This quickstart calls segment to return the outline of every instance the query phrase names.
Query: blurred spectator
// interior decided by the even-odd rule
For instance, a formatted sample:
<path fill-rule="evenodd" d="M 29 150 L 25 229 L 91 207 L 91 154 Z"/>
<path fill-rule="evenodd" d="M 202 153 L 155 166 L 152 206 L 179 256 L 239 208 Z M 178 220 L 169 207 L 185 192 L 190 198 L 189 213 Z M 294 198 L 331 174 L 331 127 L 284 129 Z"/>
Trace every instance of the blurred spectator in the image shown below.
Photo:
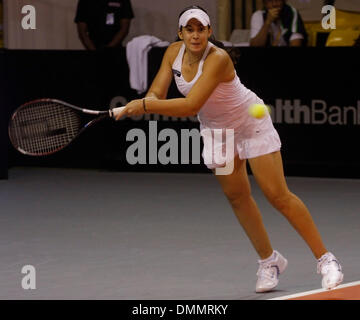
<path fill-rule="evenodd" d="M 251 20 L 250 46 L 264 47 L 273 46 L 306 46 L 307 40 L 307 36 L 302 18 L 297 10 L 290 5 L 286 4 L 286 0 L 263 0 L 264 10 L 259 10 L 253 13 Z"/>
<path fill-rule="evenodd" d="M 352 46 L 360 47 L 360 34 L 359 36 L 355 41 L 354 45 Z"/>
<path fill-rule="evenodd" d="M 122 46 L 122 42 L 127 35 L 129 31 L 131 20 L 134 16 L 130 0 L 79 0 L 78 3 L 75 21 L 77 25 L 79 37 L 85 48 L 89 50 L 92 50 L 108 48 L 118 48 Z"/>
<path fill-rule="evenodd" d="M 98 96 L 100 104 L 97 108 L 107 108 L 113 98 L 119 96 L 123 96 L 129 92 L 129 70 L 126 58 L 126 51 L 122 44 L 129 31 L 131 20 L 134 16 L 130 0 L 78 0 L 78 3 L 75 21 L 77 25 L 79 37 L 82 43 L 87 50 L 95 51 L 92 62 L 91 67 L 94 71 L 93 75 L 97 80 L 100 86 L 107 89 L 99 91 Z"/>

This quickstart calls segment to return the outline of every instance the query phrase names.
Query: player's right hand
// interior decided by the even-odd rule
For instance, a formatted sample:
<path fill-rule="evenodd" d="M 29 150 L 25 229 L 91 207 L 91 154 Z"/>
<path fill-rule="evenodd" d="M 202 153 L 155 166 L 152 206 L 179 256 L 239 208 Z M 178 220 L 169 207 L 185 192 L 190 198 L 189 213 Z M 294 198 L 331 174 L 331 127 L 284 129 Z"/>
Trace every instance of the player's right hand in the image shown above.
<path fill-rule="evenodd" d="M 113 117 L 116 121 L 120 120 L 124 115 L 127 115 L 127 111 L 125 106 L 121 107 L 120 107 L 112 109 Z"/>

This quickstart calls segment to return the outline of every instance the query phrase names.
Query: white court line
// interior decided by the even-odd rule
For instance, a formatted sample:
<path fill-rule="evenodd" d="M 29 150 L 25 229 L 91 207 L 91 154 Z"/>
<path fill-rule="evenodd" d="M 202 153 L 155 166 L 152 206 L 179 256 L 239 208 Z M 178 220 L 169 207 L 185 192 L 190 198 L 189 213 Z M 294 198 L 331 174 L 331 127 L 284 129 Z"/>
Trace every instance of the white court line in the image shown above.
<path fill-rule="evenodd" d="M 285 296 L 269 299 L 266 300 L 284 300 L 289 299 L 306 296 L 309 295 L 319 293 L 332 291 L 343 288 L 348 287 L 359 285 L 360 285 L 360 281 L 355 281 L 357 282 L 353 282 L 341 285 L 333 289 L 329 290 L 325 289 L 321 289 L 303 292 L 295 294 Z"/>

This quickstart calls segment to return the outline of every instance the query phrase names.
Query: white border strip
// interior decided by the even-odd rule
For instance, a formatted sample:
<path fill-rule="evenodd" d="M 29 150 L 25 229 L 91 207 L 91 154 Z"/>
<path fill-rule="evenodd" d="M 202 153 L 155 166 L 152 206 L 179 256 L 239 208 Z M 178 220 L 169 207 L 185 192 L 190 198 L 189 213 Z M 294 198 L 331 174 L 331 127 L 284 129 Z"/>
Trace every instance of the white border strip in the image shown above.
<path fill-rule="evenodd" d="M 339 289 L 353 286 L 360 285 L 360 281 L 356 281 L 354 282 L 353 282 L 341 285 L 333 289 L 329 290 L 325 289 L 321 289 L 304 292 L 285 296 L 269 299 L 266 300 L 285 300 L 294 298 L 301 297 L 313 294 L 332 291 Z"/>

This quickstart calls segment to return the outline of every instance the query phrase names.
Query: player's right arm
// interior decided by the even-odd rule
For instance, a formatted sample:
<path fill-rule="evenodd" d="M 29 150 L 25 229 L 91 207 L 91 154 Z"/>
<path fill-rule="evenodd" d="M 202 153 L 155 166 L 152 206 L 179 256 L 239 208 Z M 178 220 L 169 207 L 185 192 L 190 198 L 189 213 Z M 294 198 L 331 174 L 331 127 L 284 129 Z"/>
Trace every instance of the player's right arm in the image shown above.
<path fill-rule="evenodd" d="M 146 98 L 161 99 L 166 99 L 169 87 L 171 83 L 173 75 L 172 70 L 172 65 L 177 55 L 181 45 L 181 42 L 175 42 L 168 47 L 163 57 L 162 62 L 160 68 L 149 89 L 146 95 Z"/>

